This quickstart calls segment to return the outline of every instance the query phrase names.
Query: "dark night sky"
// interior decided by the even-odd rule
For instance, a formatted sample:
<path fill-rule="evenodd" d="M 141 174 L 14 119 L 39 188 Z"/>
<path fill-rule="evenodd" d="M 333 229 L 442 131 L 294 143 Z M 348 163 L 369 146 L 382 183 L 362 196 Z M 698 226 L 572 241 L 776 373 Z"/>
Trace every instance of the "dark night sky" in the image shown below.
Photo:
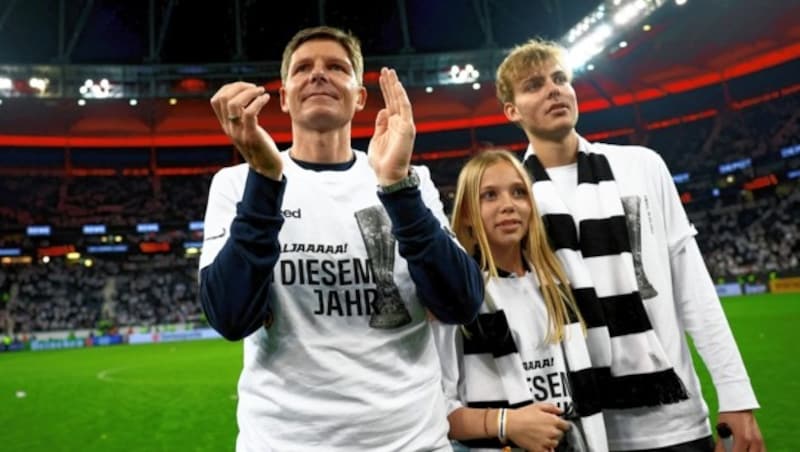
<path fill-rule="evenodd" d="M 146 63 L 150 52 L 148 0 L 93 0 L 82 30 L 77 36 L 68 61 L 72 63 Z M 159 59 L 161 63 L 209 63 L 234 61 L 236 42 L 233 1 L 176 0 L 170 15 Z M 59 55 L 59 8 L 62 0 L 0 0 L 0 23 L 0 64 L 54 63 Z M 477 49 L 487 45 L 475 8 L 484 4 L 484 0 L 405 0 L 411 45 L 415 52 L 424 53 Z M 599 4 L 599 0 L 488 0 L 494 44 L 500 48 L 509 47 L 537 35 L 557 40 L 573 24 Z M 285 12 L 279 14 L 273 1 L 241 0 L 244 56 L 251 61 L 278 60 L 286 41 L 300 28 L 319 24 L 319 0 L 296 0 L 284 2 Z M 326 24 L 350 29 L 360 37 L 366 56 L 398 54 L 404 46 L 396 0 L 326 0 L 324 16 Z M 66 0 L 64 46 L 67 50 L 88 0 Z M 155 0 L 156 39 L 165 20 L 167 0 Z"/>

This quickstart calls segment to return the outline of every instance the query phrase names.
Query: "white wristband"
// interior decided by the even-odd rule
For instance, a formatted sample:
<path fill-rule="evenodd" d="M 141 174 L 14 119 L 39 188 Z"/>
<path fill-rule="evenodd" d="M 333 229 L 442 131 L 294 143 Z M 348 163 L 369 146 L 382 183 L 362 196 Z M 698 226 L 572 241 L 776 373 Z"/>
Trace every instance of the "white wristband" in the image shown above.
<path fill-rule="evenodd" d="M 498 425 L 497 427 L 498 434 L 498 438 L 503 445 L 507 443 L 507 408 L 501 408 L 498 412 L 498 417 L 497 421 Z"/>

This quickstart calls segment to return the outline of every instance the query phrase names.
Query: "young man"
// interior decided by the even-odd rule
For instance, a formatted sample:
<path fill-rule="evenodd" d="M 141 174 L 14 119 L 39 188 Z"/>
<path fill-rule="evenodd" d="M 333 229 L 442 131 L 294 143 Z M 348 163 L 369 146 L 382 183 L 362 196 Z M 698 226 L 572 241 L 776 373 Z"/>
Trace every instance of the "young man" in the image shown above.
<path fill-rule="evenodd" d="M 497 94 L 508 119 L 521 127 L 531 142 L 523 161 L 533 179 L 534 196 L 551 240 L 567 271 L 578 303 L 586 321 L 594 376 L 605 389 L 603 404 L 611 450 L 706 451 L 714 450 L 708 414 L 684 334 L 689 333 L 712 375 L 719 399 L 719 421 L 731 426 L 737 450 L 761 451 L 765 447 L 752 410 L 759 408 L 740 355 L 694 238 L 696 232 L 688 221 L 667 168 L 657 153 L 644 147 L 590 143 L 577 133 L 578 106 L 563 48 L 552 42 L 533 40 L 512 50 L 497 70 Z"/>
<path fill-rule="evenodd" d="M 223 86 L 210 101 L 221 125 L 247 163 L 222 170 L 212 180 L 205 220 L 205 241 L 201 261 L 200 299 L 211 325 L 229 340 L 244 339 L 244 367 L 239 382 L 237 451 L 292 450 L 363 451 L 450 450 L 438 359 L 426 312 L 448 323 L 466 322 L 475 317 L 484 293 L 479 268 L 443 229 L 447 223 L 438 194 L 425 167 L 410 167 L 415 131 L 410 101 L 394 70 L 382 69 L 379 82 L 386 106 L 378 114 L 368 154 L 351 149 L 351 120 L 365 106 L 367 92 L 362 84 L 363 60 L 357 38 L 330 26 L 300 30 L 285 47 L 281 70 L 280 107 L 292 120 L 293 143 L 289 150 L 279 151 L 267 131 L 258 125 L 258 114 L 270 98 L 261 86 L 240 82 Z"/>

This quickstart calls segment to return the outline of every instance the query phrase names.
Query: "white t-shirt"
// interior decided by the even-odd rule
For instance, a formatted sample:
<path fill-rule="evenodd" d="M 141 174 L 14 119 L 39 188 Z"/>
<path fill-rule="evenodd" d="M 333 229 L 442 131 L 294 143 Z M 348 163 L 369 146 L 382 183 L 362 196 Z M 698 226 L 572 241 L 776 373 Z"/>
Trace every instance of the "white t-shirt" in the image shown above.
<path fill-rule="evenodd" d="M 654 329 L 672 365 L 686 387 L 690 399 L 679 403 L 635 409 L 604 411 L 610 450 L 630 450 L 658 448 L 699 439 L 711 434 L 708 411 L 693 364 L 685 333 L 689 333 L 712 376 L 722 412 L 759 408 L 744 365 L 713 285 L 694 240 L 696 230 L 689 222 L 670 174 L 660 156 L 648 148 L 591 143 L 581 139 L 581 146 L 593 146 L 607 157 L 623 201 L 637 203 L 640 214 L 641 261 L 644 274 L 657 295 L 643 298 L 644 305 Z M 577 185 L 577 167 L 573 170 L 566 166 L 547 171 L 558 190 L 567 194 L 565 202 L 572 213 L 575 206 L 569 200 Z"/>
<path fill-rule="evenodd" d="M 547 168 L 547 173 L 557 190 L 560 197 L 569 211 L 574 212 L 577 196 L 577 163 L 570 164 L 556 167 Z"/>
<path fill-rule="evenodd" d="M 546 307 L 534 275 L 529 272 L 521 277 L 512 276 L 490 279 L 486 289 L 490 293 L 498 308 L 505 311 L 514 340 L 519 352 L 527 382 L 531 391 L 531 396 L 534 403 L 545 402 L 555 404 L 566 411 L 572 400 L 567 382 L 566 366 L 562 349 L 558 343 L 550 343 L 546 341 L 546 335 L 550 327 Z"/>
<path fill-rule="evenodd" d="M 490 278 L 485 287 L 486 294 L 492 299 L 498 311 L 504 311 L 512 335 L 520 356 L 524 374 L 534 403 L 545 402 L 554 404 L 564 409 L 572 402 L 564 356 L 560 345 L 546 342 L 546 336 L 549 328 L 548 315 L 535 275 L 529 272 L 520 278 L 515 276 Z M 466 365 L 463 354 L 463 337 L 457 326 L 437 323 L 435 327 L 437 344 L 443 369 L 443 389 L 447 398 L 448 414 L 467 405 L 470 400 L 496 400 L 496 389 L 486 384 L 493 381 L 498 385 L 502 384 L 495 360 L 491 354 L 482 354 L 475 357 Z M 488 312 L 484 305 L 481 312 Z"/>
<path fill-rule="evenodd" d="M 405 263 L 394 244 L 393 281 L 412 320 L 403 326 L 387 330 L 370 327 L 371 303 L 376 297 L 378 271 L 369 258 L 354 212 L 374 206 L 382 206 L 377 196 L 377 180 L 364 152 L 357 152 L 353 167 L 343 171 L 309 171 L 297 165 L 286 152 L 282 153 L 287 184 L 281 208 L 286 219 L 279 235 L 281 250 L 269 296 L 273 322 L 244 339 L 244 364 L 239 383 L 237 452 L 310 450 L 333 451 L 413 451 L 450 450 L 444 399 L 440 389 L 440 367 L 430 327 Z M 249 166 L 241 165 L 221 170 L 212 180 L 205 222 L 206 231 L 220 231 L 227 235 L 244 188 Z M 423 199 L 444 226 L 447 221 L 427 168 L 417 167 Z M 207 241 L 201 257 L 201 269 L 212 262 L 225 240 Z"/>

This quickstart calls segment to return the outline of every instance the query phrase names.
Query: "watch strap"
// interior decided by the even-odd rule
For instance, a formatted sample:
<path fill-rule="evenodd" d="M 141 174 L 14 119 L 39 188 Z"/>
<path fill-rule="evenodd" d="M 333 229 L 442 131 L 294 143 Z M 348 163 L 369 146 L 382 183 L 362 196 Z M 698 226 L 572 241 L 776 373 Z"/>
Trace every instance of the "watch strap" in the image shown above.
<path fill-rule="evenodd" d="M 385 194 L 391 193 L 407 188 L 418 187 L 420 183 L 419 177 L 412 167 L 409 170 L 409 174 L 404 178 L 398 181 L 387 186 L 383 186 L 379 185 L 378 189 L 380 193 Z"/>

